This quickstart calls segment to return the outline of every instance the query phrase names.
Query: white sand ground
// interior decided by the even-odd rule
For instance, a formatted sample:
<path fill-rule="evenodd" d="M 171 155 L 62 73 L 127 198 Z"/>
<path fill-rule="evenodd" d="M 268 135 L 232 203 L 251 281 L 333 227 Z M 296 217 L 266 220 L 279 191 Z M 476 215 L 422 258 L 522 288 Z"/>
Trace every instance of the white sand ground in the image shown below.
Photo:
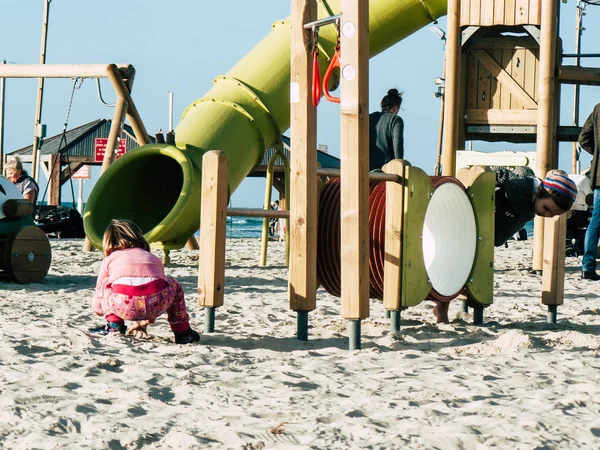
<path fill-rule="evenodd" d="M 80 253 L 81 241 L 52 241 L 53 265 L 43 285 L 20 285 L 0 281 L 0 447 L 6 449 L 139 449 L 222 449 L 338 449 L 361 448 L 386 449 L 549 449 L 600 448 L 600 283 L 579 280 L 579 261 L 567 259 L 566 304 L 559 308 L 559 325 L 546 324 L 546 308 L 539 303 L 540 278 L 528 273 L 530 242 L 519 242 L 497 250 L 494 304 L 485 311 L 485 327 L 470 326 L 471 317 L 459 312 L 458 301 L 451 304 L 451 325 L 436 326 L 429 301 L 403 313 L 401 335 L 392 336 L 380 302 L 372 302 L 371 317 L 363 323 L 363 350 L 354 352 L 347 351 L 346 324 L 339 314 L 339 300 L 319 289 L 317 310 L 310 314 L 310 341 L 305 343 L 295 340 L 295 315 L 287 308 L 286 281 L 282 243 L 271 243 L 269 268 L 258 268 L 259 240 L 228 240 L 225 306 L 217 310 L 217 333 L 203 336 L 199 345 L 177 346 L 163 317 L 150 329 L 152 340 L 88 334 L 87 328 L 102 322 L 92 314 L 89 306 L 101 253 Z M 168 272 L 184 285 L 193 326 L 201 331 L 204 312 L 196 305 L 197 253 L 184 250 L 174 252 Z"/>

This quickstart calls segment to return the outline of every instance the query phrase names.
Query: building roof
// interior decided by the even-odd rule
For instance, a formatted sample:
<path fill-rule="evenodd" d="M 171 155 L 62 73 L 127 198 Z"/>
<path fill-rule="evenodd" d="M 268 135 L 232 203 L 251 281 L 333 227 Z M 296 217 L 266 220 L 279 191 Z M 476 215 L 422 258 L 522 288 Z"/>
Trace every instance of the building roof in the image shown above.
<path fill-rule="evenodd" d="M 95 154 L 95 138 L 106 138 L 109 134 L 112 120 L 108 119 L 96 119 L 96 120 L 66 131 L 63 143 L 63 133 L 50 137 L 46 138 L 42 141 L 39 151 L 40 156 L 55 155 L 60 151 L 65 154 L 68 150 L 69 157 L 88 157 L 93 158 Z M 126 145 L 127 151 L 140 146 L 134 138 L 134 132 L 130 125 L 125 124 L 123 134 L 126 141 Z M 33 144 L 13 151 L 7 155 L 31 156 L 32 152 Z M 155 139 L 149 136 L 153 143 Z"/>
<path fill-rule="evenodd" d="M 269 148 L 264 153 L 262 161 L 258 164 L 249 176 L 265 176 L 266 170 L 271 159 L 277 152 L 277 148 Z M 340 159 L 320 150 L 317 150 L 317 162 L 321 168 L 340 168 Z M 291 141 L 289 137 L 282 135 L 283 149 L 283 153 L 289 161 L 291 155 L 290 151 Z M 276 161 L 274 169 L 275 172 L 283 172 L 283 164 Z"/>
<path fill-rule="evenodd" d="M 98 119 L 69 130 L 65 134 L 64 143 L 62 133 L 43 140 L 39 149 L 40 156 L 55 155 L 61 152 L 65 155 L 68 151 L 69 157 L 77 157 L 88 158 L 90 163 L 94 161 L 95 151 L 95 138 L 105 138 L 109 135 L 112 119 Z M 340 168 L 340 160 L 334 156 L 317 149 L 317 163 L 323 168 Z M 274 148 L 269 148 L 264 153 L 262 161 L 249 176 L 263 176 L 271 158 L 278 150 Z M 126 141 L 126 147 L 128 151 L 140 146 L 134 138 L 134 132 L 130 125 L 125 124 L 123 134 Z M 25 160 L 32 155 L 32 145 L 27 146 L 10 152 L 6 155 L 20 155 Z M 290 160 L 290 138 L 282 134 L 283 154 Z M 283 164 L 276 162 L 275 171 L 283 172 Z M 155 142 L 155 138 L 150 136 L 151 141 Z"/>

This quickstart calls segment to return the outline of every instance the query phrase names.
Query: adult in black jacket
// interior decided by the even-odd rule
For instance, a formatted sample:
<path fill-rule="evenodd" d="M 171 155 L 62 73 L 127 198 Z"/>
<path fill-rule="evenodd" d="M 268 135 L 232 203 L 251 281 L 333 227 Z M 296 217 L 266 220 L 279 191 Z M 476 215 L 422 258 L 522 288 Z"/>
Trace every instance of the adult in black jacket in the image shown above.
<path fill-rule="evenodd" d="M 394 159 L 404 159 L 404 141 L 403 137 L 404 127 L 403 119 L 397 115 L 399 111 L 402 101 L 402 94 L 396 89 L 390 89 L 387 94 L 381 101 L 381 112 L 374 112 L 369 115 L 369 124 L 370 128 L 369 139 L 369 170 L 374 170 L 379 169 L 388 162 Z"/>
<path fill-rule="evenodd" d="M 593 196 L 592 215 L 586 231 L 584 242 L 584 254 L 582 258 L 582 278 L 596 281 L 600 280 L 600 276 L 596 271 L 596 265 L 597 249 L 600 237 L 600 163 L 599 159 L 600 147 L 600 103 L 594 107 L 592 112 L 584 124 L 578 140 L 581 147 L 586 151 L 592 155 L 590 178 L 593 191 Z"/>

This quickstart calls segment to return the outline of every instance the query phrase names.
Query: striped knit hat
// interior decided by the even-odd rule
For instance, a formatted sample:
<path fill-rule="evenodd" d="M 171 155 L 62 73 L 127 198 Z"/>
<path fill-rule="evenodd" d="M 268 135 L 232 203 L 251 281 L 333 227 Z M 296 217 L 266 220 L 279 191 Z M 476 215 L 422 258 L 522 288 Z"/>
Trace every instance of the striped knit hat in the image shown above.
<path fill-rule="evenodd" d="M 550 171 L 543 182 L 543 186 L 548 189 L 558 192 L 569 198 L 574 202 L 577 196 L 577 186 L 564 172 L 561 174 L 562 171 Z"/>

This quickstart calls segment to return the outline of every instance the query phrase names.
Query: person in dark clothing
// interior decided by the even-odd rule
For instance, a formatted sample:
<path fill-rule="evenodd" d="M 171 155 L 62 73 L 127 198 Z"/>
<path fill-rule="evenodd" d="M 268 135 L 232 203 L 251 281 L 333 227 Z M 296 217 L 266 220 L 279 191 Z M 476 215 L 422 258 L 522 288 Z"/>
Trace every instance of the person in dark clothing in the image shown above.
<path fill-rule="evenodd" d="M 387 94 L 381 101 L 381 112 L 374 112 L 369 115 L 369 170 L 381 169 L 382 166 L 393 159 L 404 159 L 404 141 L 403 137 L 404 127 L 403 119 L 397 115 L 402 102 L 402 94 L 396 89 L 390 89 Z"/>
<path fill-rule="evenodd" d="M 23 195 L 24 199 L 31 201 L 35 209 L 39 191 L 39 187 L 33 178 L 27 174 L 23 167 L 21 160 L 18 156 L 16 156 L 6 164 L 6 171 L 7 177 L 11 182 L 17 186 Z"/>
<path fill-rule="evenodd" d="M 502 245 L 537 215 L 543 217 L 553 217 L 564 213 L 570 210 L 577 196 L 577 187 L 564 171 L 558 170 L 553 170 L 549 172 L 545 180 L 537 179 L 531 170 L 527 173 L 521 169 L 521 173 L 504 168 L 492 168 L 496 175 L 495 227 L 494 246 Z"/>
<path fill-rule="evenodd" d="M 600 275 L 596 272 L 597 258 L 597 250 L 600 238 L 600 164 L 599 160 L 600 146 L 600 103 L 594 107 L 592 112 L 583 125 L 582 130 L 578 139 L 581 148 L 592 155 L 590 178 L 593 191 L 593 198 L 591 218 L 586 230 L 584 242 L 584 253 L 582 259 L 582 278 L 596 281 L 600 280 Z"/>
<path fill-rule="evenodd" d="M 577 198 L 577 186 L 563 170 L 550 170 L 543 181 L 535 176 L 531 169 L 523 168 L 518 168 L 514 171 L 506 168 L 491 167 L 496 176 L 495 207 L 495 222 L 494 245 L 498 247 L 502 245 L 537 215 L 550 218 L 568 212 Z M 449 302 L 437 302 L 433 311 L 438 323 L 449 323 L 448 314 Z"/>

